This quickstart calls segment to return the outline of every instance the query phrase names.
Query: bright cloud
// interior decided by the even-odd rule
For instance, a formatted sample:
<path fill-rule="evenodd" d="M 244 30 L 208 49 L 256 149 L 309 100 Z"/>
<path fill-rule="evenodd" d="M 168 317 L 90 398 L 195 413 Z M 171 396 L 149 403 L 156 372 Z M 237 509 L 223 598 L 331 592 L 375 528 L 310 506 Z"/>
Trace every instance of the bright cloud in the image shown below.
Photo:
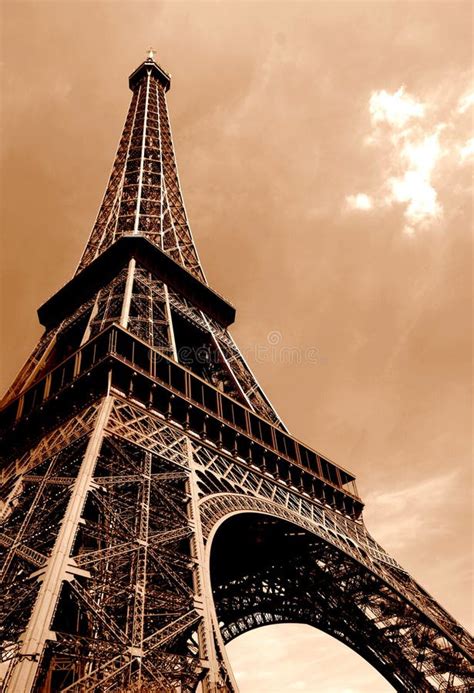
<path fill-rule="evenodd" d="M 370 210 L 373 206 L 373 202 L 370 196 L 364 193 L 358 193 L 358 194 L 346 196 L 346 200 L 347 206 L 351 209 L 366 210 Z"/>
<path fill-rule="evenodd" d="M 423 171 L 426 175 L 430 175 L 434 168 L 440 155 L 441 150 L 439 140 L 440 127 L 435 133 L 416 142 L 407 141 L 403 149 L 402 154 L 406 159 L 412 169 Z"/>
<path fill-rule="evenodd" d="M 460 149 L 460 159 L 462 163 L 463 163 L 469 159 L 474 155 L 474 137 L 468 140 Z"/>
<path fill-rule="evenodd" d="M 466 112 L 470 107 L 474 105 L 474 91 L 470 91 L 462 96 L 458 104 L 458 113 L 462 114 Z"/>
<path fill-rule="evenodd" d="M 401 149 L 400 154 L 402 173 L 398 176 L 389 178 L 387 182 L 389 190 L 385 200 L 388 205 L 394 202 L 406 203 L 405 216 L 407 223 L 404 228 L 405 233 L 413 233 L 416 227 L 441 215 L 442 210 L 437 198 L 437 193 L 432 184 L 431 176 L 441 154 L 438 131 L 417 141 L 406 140 Z"/>
<path fill-rule="evenodd" d="M 365 144 L 373 146 L 374 156 L 380 158 L 380 174 L 377 189 L 366 192 L 346 195 L 345 202 L 347 211 L 362 210 L 367 212 L 397 206 L 402 209 L 404 218 L 403 232 L 413 234 L 419 230 L 431 227 L 442 219 L 444 210 L 440 198 L 440 186 L 453 175 L 456 168 L 470 160 L 474 153 L 474 138 L 467 139 L 472 132 L 465 132 L 469 124 L 462 116 L 474 103 L 474 91 L 465 89 L 465 82 L 460 90 L 447 90 L 447 97 L 420 98 L 407 92 L 404 85 L 392 93 L 384 90 L 372 92 L 368 104 L 371 126 L 371 131 L 364 139 Z M 440 111 L 444 112 L 444 120 L 440 120 Z"/>
<path fill-rule="evenodd" d="M 405 92 L 405 87 L 401 86 L 395 93 L 391 94 L 384 90 L 376 91 L 372 93 L 369 104 L 369 108 L 372 124 L 377 125 L 381 123 L 386 123 L 391 126 L 398 129 L 403 128 L 411 118 L 419 118 L 423 116 L 425 112 L 425 106 L 414 98 Z"/>

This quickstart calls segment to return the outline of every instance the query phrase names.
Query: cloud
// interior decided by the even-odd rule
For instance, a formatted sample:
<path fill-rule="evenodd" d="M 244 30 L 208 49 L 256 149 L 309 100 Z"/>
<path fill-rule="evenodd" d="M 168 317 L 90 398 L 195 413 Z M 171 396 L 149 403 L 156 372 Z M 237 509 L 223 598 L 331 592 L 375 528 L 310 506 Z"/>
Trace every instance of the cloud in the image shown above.
<path fill-rule="evenodd" d="M 442 208 L 438 201 L 437 192 L 432 184 L 432 175 L 441 153 L 439 130 L 417 141 L 406 139 L 400 152 L 400 160 L 402 171 L 401 175 L 389 178 L 387 182 L 389 190 L 388 194 L 385 198 L 385 202 L 390 205 L 395 202 L 406 203 L 404 215 L 407 222 L 404 228 L 405 233 L 413 233 L 416 228 L 433 219 L 439 218 L 442 212 Z"/>
<path fill-rule="evenodd" d="M 356 193 L 358 194 L 346 196 L 346 200 L 347 206 L 351 209 L 366 210 L 370 210 L 373 206 L 373 202 L 370 196 L 369 196 L 364 193 Z"/>
<path fill-rule="evenodd" d="M 373 146 L 373 160 L 378 172 L 376 188 L 365 193 L 350 194 L 345 196 L 345 207 L 347 211 L 359 210 L 370 211 L 401 207 L 404 220 L 403 231 L 411 235 L 420 230 L 434 227 L 442 221 L 445 207 L 441 201 L 442 186 L 446 192 L 447 181 L 452 179 L 458 168 L 470 160 L 474 152 L 474 138 L 466 139 L 466 120 L 461 117 L 474 102 L 474 92 L 465 89 L 464 83 L 422 99 L 407 92 L 404 86 L 391 93 L 385 90 L 373 91 L 368 102 L 371 130 L 364 140 L 364 144 Z"/>
<path fill-rule="evenodd" d="M 464 163 L 474 155 L 474 137 L 468 140 L 464 145 L 460 147 L 459 151 L 460 157 L 461 162 Z"/>
<path fill-rule="evenodd" d="M 467 91 L 459 100 L 457 110 L 459 114 L 464 114 L 470 107 L 474 105 L 474 91 Z"/>
<path fill-rule="evenodd" d="M 370 515 L 370 526 L 376 528 L 377 539 L 382 545 L 387 544 L 391 550 L 399 550 L 410 545 L 416 546 L 421 535 L 427 542 L 429 535 L 438 535 L 446 530 L 439 521 L 447 495 L 454 492 L 459 483 L 459 470 L 453 470 L 446 473 L 426 479 L 410 486 L 404 486 L 384 493 L 370 494 L 366 497 L 368 511 L 365 515 Z"/>
<path fill-rule="evenodd" d="M 403 85 L 393 94 L 383 90 L 373 92 L 370 98 L 369 107 L 372 124 L 376 126 L 381 123 L 386 123 L 391 126 L 398 129 L 404 127 L 410 119 L 423 117 L 425 110 L 425 106 L 414 98 L 405 92 L 405 88 Z"/>

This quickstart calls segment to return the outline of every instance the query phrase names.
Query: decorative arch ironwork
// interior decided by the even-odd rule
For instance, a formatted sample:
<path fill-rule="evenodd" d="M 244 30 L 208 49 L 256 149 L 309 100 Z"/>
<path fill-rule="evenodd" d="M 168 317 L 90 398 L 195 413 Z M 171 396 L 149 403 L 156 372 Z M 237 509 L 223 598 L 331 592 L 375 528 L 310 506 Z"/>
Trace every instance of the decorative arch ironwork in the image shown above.
<path fill-rule="evenodd" d="M 459 642 L 428 614 L 422 602 L 423 591 L 401 568 L 385 565 L 377 561 L 368 561 L 368 556 L 348 540 L 346 546 L 332 534 L 324 531 L 321 525 L 271 501 L 239 494 L 218 494 L 202 499 L 200 507 L 217 620 L 224 645 L 245 632 L 267 625 L 281 623 L 300 623 L 310 625 L 333 636 L 359 654 L 399 691 L 470 691 L 467 654 Z M 407 584 L 412 589 L 411 598 L 407 593 Z"/>

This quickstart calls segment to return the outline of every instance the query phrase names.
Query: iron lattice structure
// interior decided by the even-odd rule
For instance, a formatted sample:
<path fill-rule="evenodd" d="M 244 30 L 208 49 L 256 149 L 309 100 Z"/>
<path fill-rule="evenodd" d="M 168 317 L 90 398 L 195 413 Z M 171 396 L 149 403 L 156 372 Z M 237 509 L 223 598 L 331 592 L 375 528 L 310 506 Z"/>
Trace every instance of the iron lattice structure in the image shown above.
<path fill-rule="evenodd" d="M 110 691 L 203 692 L 238 691 L 225 654 L 225 643 L 246 631 L 269 623 L 302 622 L 322 629 L 361 654 L 399 691 L 471 691 L 472 642 L 466 632 L 376 543 L 366 530 L 353 475 L 290 436 L 227 331 L 236 311 L 207 284 L 192 237 L 179 185 L 165 96 L 170 78 L 150 57 L 131 76 L 132 101 L 111 175 L 96 223 L 74 278 L 37 311 L 46 332 L 5 397 L 1 418 L 3 434 L 2 493 L 2 660 L 8 668 L 3 687 L 10 693 Z"/>

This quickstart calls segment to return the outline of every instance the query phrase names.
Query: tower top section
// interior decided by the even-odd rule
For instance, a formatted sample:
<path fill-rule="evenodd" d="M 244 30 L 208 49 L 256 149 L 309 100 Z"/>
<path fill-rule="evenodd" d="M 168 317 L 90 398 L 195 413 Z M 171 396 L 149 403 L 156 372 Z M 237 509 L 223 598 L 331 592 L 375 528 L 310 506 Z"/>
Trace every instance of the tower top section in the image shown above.
<path fill-rule="evenodd" d="M 163 87 L 166 93 L 170 88 L 171 80 L 170 75 L 163 70 L 155 61 L 155 51 L 150 48 L 147 52 L 147 59 L 129 76 L 129 87 L 133 92 L 143 77 L 149 74 L 153 75 Z"/>
<path fill-rule="evenodd" d="M 130 76 L 129 82 L 133 95 L 108 184 L 92 231 L 78 269 L 82 270 L 123 236 L 143 236 L 201 281 L 207 283 L 194 242 L 185 208 L 179 180 L 166 101 L 166 93 L 170 87 L 170 76 L 155 62 L 155 52 L 150 49 L 145 60 Z"/>

